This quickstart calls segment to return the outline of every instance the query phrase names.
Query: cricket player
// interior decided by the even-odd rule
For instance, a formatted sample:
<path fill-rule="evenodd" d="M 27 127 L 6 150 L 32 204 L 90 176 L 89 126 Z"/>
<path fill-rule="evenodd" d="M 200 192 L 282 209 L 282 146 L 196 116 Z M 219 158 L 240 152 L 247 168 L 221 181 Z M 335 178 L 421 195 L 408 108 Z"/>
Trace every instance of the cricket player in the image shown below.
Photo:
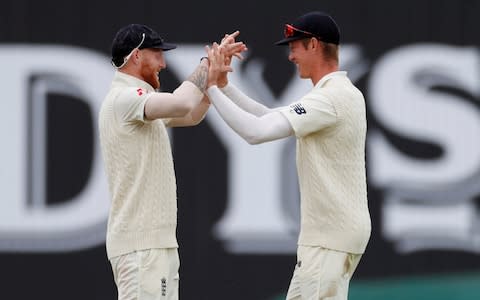
<path fill-rule="evenodd" d="M 119 300 L 178 300 L 179 276 L 179 266 L 178 245 L 176 237 L 177 208 L 176 180 L 169 137 L 165 127 L 192 126 L 202 121 L 210 105 L 208 98 L 204 95 L 208 69 L 208 59 L 202 59 L 191 75 L 172 93 L 158 91 L 160 87 L 159 73 L 166 68 L 164 52 L 175 49 L 176 45 L 168 43 L 154 30 L 144 24 L 130 24 L 120 29 L 115 36 L 112 45 L 112 63 L 116 70 L 110 89 L 103 102 L 99 115 L 99 127 L 101 146 L 106 169 L 111 197 L 111 207 L 109 215 L 106 241 L 107 255 L 111 263 Z M 240 53 L 244 46 L 242 42 L 225 45 L 235 53 L 237 45 Z"/>
<path fill-rule="evenodd" d="M 366 119 L 365 100 L 361 92 L 352 83 L 345 72 L 338 70 L 340 34 L 337 24 L 329 14 L 314 11 L 301 16 L 284 28 L 284 38 L 275 44 L 288 46 L 290 51 L 288 59 L 296 65 L 300 77 L 311 80 L 314 87 L 299 99 L 293 99 L 291 105 L 270 109 L 248 97 L 227 80 L 227 73 L 231 57 L 225 54 L 222 45 L 214 44 L 208 51 L 210 63 L 207 94 L 220 115 L 230 127 L 250 144 L 258 144 L 292 136 L 296 136 L 296 160 L 301 198 L 301 226 L 298 240 L 297 261 L 287 295 L 287 300 L 315 300 L 320 299 L 347 300 L 350 280 L 366 248 L 371 233 L 371 222 L 368 208 L 365 161 Z"/>

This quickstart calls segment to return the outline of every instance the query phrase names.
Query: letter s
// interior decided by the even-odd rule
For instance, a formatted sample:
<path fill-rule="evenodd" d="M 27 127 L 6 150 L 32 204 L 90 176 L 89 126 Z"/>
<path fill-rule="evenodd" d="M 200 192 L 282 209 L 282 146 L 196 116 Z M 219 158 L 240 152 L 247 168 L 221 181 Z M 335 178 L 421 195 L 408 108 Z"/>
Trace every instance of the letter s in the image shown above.
<path fill-rule="evenodd" d="M 416 140 L 428 141 L 441 147 L 445 154 L 435 159 L 419 159 L 407 156 L 393 147 L 379 130 L 372 131 L 369 140 L 371 168 L 371 178 L 374 183 L 381 186 L 401 185 L 406 183 L 416 185 L 438 185 L 456 182 L 461 179 L 468 178 L 480 170 L 480 114 L 478 109 L 473 103 L 464 101 L 456 95 L 438 92 L 431 89 L 432 85 L 439 85 L 457 88 L 478 98 L 480 80 L 479 67 L 480 63 L 477 50 L 472 47 L 459 47 L 430 44 L 421 44 L 399 48 L 389 53 L 380 59 L 373 69 L 369 83 L 369 107 L 375 118 L 385 127 L 399 135 Z"/>

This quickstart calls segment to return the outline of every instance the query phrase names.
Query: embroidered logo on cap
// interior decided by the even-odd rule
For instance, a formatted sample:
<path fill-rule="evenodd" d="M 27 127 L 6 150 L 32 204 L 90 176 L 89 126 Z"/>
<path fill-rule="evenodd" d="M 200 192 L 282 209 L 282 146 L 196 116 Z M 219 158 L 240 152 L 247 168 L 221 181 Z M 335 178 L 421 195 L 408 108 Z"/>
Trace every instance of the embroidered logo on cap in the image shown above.
<path fill-rule="evenodd" d="M 140 88 L 139 88 L 136 90 L 139 96 L 141 96 L 143 94 L 143 90 Z"/>

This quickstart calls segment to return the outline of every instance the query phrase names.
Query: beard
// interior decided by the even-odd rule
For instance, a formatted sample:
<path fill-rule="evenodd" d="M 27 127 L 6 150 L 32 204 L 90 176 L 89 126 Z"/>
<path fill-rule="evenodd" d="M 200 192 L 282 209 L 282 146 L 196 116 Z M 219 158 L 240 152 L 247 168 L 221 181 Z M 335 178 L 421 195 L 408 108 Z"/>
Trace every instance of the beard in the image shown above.
<path fill-rule="evenodd" d="M 159 73 L 158 69 L 152 67 L 151 65 L 147 64 L 143 64 L 141 74 L 144 81 L 148 83 L 156 90 L 160 89 L 160 84 Z"/>
<path fill-rule="evenodd" d="M 151 85 L 155 90 L 158 90 L 160 87 L 160 80 L 158 75 L 157 72 L 152 72 L 152 71 L 145 74 L 144 75 L 145 81 Z"/>

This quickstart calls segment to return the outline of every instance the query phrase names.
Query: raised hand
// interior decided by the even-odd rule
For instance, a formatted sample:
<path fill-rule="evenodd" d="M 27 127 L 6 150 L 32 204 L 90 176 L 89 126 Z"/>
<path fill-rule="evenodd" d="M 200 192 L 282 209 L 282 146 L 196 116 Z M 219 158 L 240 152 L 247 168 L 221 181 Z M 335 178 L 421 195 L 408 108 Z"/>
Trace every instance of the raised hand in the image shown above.
<path fill-rule="evenodd" d="M 223 37 L 219 46 L 224 52 L 225 57 L 228 59 L 227 63 L 229 63 L 232 57 L 233 56 L 234 56 L 240 59 L 244 59 L 241 53 L 247 50 L 247 49 L 246 45 L 242 42 L 235 42 L 236 37 L 241 33 L 238 30 L 230 34 L 227 34 Z"/>
<path fill-rule="evenodd" d="M 225 65 L 230 66 L 233 55 L 239 59 L 243 59 L 242 52 L 249 50 L 243 42 L 236 42 L 235 40 L 237 36 L 241 33 L 238 30 L 230 34 L 225 34 L 220 43 L 219 48 L 222 52 L 224 56 L 224 61 Z M 217 84 L 219 87 L 223 87 L 228 84 L 228 78 L 227 76 L 228 72 L 224 72 L 218 75 Z"/>
<path fill-rule="evenodd" d="M 227 73 L 232 71 L 231 66 L 226 64 L 225 53 L 225 49 L 220 47 L 215 41 L 211 47 L 206 46 L 206 51 L 208 55 L 209 63 L 209 67 L 207 83 L 207 87 L 214 85 L 218 85 L 219 77 L 222 76 L 226 76 Z"/>

